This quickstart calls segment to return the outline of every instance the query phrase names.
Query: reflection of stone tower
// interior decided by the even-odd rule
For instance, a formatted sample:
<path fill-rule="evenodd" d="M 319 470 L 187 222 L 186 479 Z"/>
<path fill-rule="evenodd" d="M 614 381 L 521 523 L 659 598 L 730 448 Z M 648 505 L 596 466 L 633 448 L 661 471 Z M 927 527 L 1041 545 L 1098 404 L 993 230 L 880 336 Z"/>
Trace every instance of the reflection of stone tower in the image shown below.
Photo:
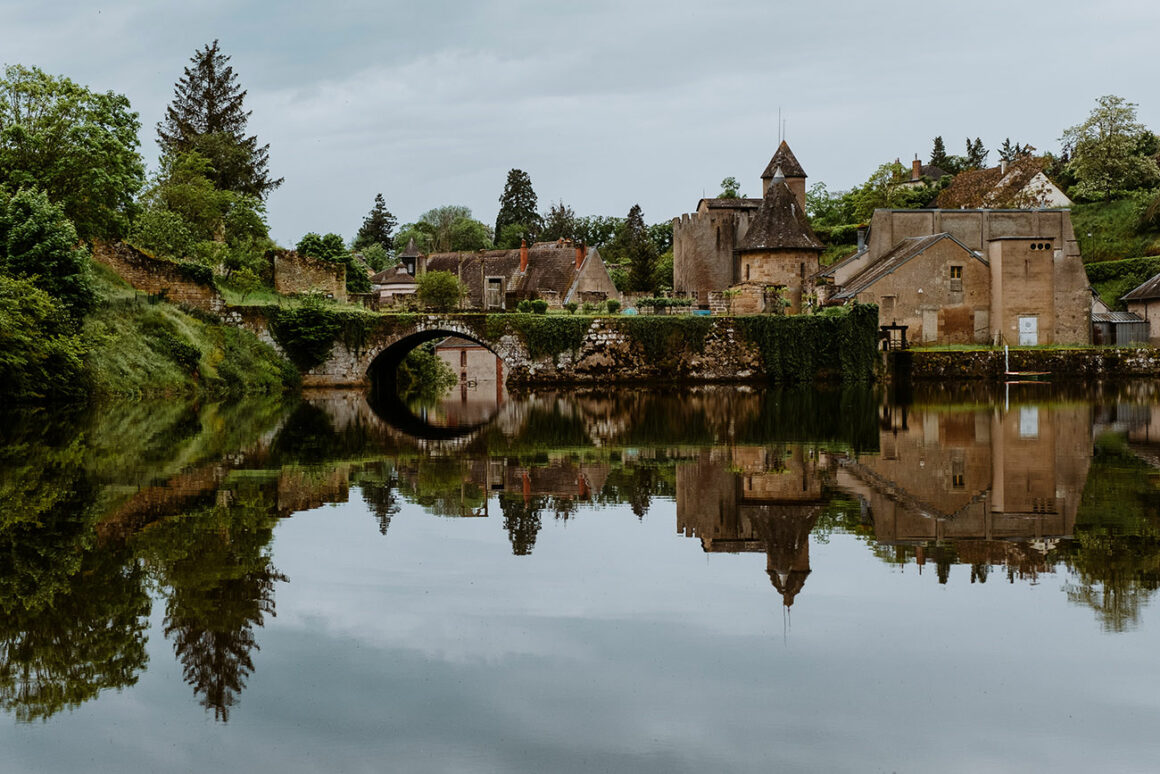
<path fill-rule="evenodd" d="M 801 591 L 810 572 L 809 555 L 809 536 L 822 510 L 822 505 L 786 505 L 782 506 L 760 506 L 761 514 L 755 513 L 750 517 L 756 533 L 765 544 L 767 557 L 767 569 L 772 585 L 781 593 L 785 607 L 791 607 L 797 594 Z"/>

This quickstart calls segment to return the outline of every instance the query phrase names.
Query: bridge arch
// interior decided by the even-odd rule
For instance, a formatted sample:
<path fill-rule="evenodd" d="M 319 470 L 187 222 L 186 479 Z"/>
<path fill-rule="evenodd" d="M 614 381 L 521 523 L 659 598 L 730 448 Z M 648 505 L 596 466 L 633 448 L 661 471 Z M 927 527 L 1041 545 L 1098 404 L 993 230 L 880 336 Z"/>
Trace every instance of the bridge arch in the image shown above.
<path fill-rule="evenodd" d="M 364 377 L 379 391 L 381 385 L 389 385 L 393 388 L 396 370 L 408 353 L 423 344 L 449 337 L 460 337 L 479 344 L 494 354 L 502 363 L 505 382 L 514 369 L 527 364 L 530 360 L 526 347 L 516 336 L 508 334 L 497 340 L 490 340 L 462 321 L 451 318 L 432 316 L 423 319 L 411 327 L 374 343 L 366 348 L 362 357 Z"/>

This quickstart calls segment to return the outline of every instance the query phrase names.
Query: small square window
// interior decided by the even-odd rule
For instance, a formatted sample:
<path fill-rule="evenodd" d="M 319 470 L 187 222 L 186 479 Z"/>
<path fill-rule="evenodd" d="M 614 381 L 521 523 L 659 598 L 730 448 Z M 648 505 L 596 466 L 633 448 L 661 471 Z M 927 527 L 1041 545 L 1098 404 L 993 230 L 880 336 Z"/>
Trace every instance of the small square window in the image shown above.
<path fill-rule="evenodd" d="M 950 278 L 962 280 L 962 266 L 950 266 Z"/>

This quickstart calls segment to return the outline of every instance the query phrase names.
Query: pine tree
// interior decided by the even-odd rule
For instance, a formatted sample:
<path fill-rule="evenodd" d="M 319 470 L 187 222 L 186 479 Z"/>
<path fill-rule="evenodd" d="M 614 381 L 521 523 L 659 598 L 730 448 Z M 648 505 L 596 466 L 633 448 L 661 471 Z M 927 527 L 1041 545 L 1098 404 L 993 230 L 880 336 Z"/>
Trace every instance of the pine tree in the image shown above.
<path fill-rule="evenodd" d="M 157 124 L 158 142 L 165 156 L 196 152 L 208 159 L 213 167 L 213 181 L 216 188 L 263 198 L 283 182 L 283 178 L 271 179 L 268 169 L 268 145 L 258 145 L 256 136 L 245 134 L 251 112 L 243 108 L 247 92 L 238 86 L 237 77 L 229 63 L 230 57 L 223 54 L 215 40 L 191 57 L 192 67 L 185 67 L 183 77 L 175 84 L 173 100 L 167 108 L 165 119 Z"/>
<path fill-rule="evenodd" d="M 966 141 L 966 167 L 969 169 L 981 169 L 985 167 L 987 157 L 989 153 L 983 145 L 981 139 L 977 137 L 973 142 L 968 137 Z"/>
<path fill-rule="evenodd" d="M 375 197 L 373 206 L 356 235 L 353 246 L 357 250 L 362 249 L 372 244 L 381 244 L 385 250 L 391 250 L 393 245 L 392 233 L 398 221 L 393 214 L 386 209 L 384 197 L 379 192 Z"/>
<path fill-rule="evenodd" d="M 537 198 L 527 173 L 518 169 L 510 169 L 503 193 L 499 199 L 500 207 L 494 232 L 499 247 L 504 248 L 519 247 L 518 239 L 533 241 L 540 231 L 541 220 L 537 210 Z M 517 234 L 510 226 L 520 226 Z M 514 240 L 516 244 L 508 244 Z"/>
<path fill-rule="evenodd" d="M 640 205 L 635 203 L 628 213 L 622 232 L 617 239 L 620 254 L 622 259 L 627 259 L 629 266 L 628 282 L 630 291 L 651 292 L 656 290 L 655 272 L 659 256 L 655 245 L 649 237 L 648 229 L 644 222 L 642 211 Z"/>
<path fill-rule="evenodd" d="M 948 158 L 942 136 L 935 136 L 929 162 L 933 166 L 948 171 Z"/>
<path fill-rule="evenodd" d="M 572 208 L 561 201 L 551 205 L 547 214 L 543 218 L 543 230 L 540 237 L 548 242 L 562 238 L 569 239 L 577 239 L 577 218 Z"/>

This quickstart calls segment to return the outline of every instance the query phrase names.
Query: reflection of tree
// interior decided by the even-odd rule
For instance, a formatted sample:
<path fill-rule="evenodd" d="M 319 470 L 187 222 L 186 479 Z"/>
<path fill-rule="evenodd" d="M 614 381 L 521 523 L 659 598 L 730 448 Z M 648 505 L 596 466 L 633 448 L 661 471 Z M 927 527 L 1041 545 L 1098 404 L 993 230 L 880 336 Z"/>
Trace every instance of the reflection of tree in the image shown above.
<path fill-rule="evenodd" d="M 15 713 L 18 720 L 45 719 L 65 708 L 71 709 L 96 696 L 103 690 L 133 685 L 147 662 L 145 647 L 150 601 L 144 587 L 144 574 L 140 564 L 114 552 L 101 550 L 85 554 L 79 571 L 71 576 L 49 604 L 29 609 L 3 599 L 4 614 L 0 619 L 0 706 Z"/>
<path fill-rule="evenodd" d="M 140 536 L 142 553 L 148 556 L 160 583 L 169 589 L 164 625 L 166 636 L 172 638 L 175 652 L 183 667 L 183 675 L 207 710 L 212 709 L 217 720 L 228 721 L 228 716 L 254 667 L 250 652 L 258 647 L 254 630 L 263 625 L 265 615 L 275 615 L 274 584 L 287 579 L 274 568 L 267 547 L 271 537 L 276 505 L 272 498 L 255 491 L 234 504 L 217 506 L 202 513 L 173 518 L 158 524 Z"/>
<path fill-rule="evenodd" d="M 1090 528 L 1078 533 L 1068 551 L 1067 564 L 1075 573 L 1075 581 L 1065 587 L 1069 600 L 1094 608 L 1105 631 L 1123 632 L 1132 628 L 1138 623 L 1140 609 L 1160 586 L 1160 531 L 1153 529 L 1149 535 L 1117 535 L 1106 529 Z"/>
<path fill-rule="evenodd" d="M 504 526 L 508 533 L 514 555 L 530 555 L 541 527 L 540 509 L 544 507 L 546 501 L 541 497 L 531 497 L 526 499 L 522 496 L 504 494 L 499 497 L 501 509 L 504 515 Z"/>
<path fill-rule="evenodd" d="M 399 494 L 397 490 L 397 481 L 391 466 L 379 465 L 377 470 L 370 470 L 360 473 L 357 479 L 364 501 L 378 521 L 380 533 L 386 535 L 393 516 L 400 511 Z"/>
<path fill-rule="evenodd" d="M 653 497 L 675 497 L 675 464 L 667 464 L 663 466 L 636 461 L 623 467 L 614 469 L 609 474 L 597 500 L 602 503 L 616 502 L 629 504 L 633 513 L 640 519 L 648 512 Z"/>

